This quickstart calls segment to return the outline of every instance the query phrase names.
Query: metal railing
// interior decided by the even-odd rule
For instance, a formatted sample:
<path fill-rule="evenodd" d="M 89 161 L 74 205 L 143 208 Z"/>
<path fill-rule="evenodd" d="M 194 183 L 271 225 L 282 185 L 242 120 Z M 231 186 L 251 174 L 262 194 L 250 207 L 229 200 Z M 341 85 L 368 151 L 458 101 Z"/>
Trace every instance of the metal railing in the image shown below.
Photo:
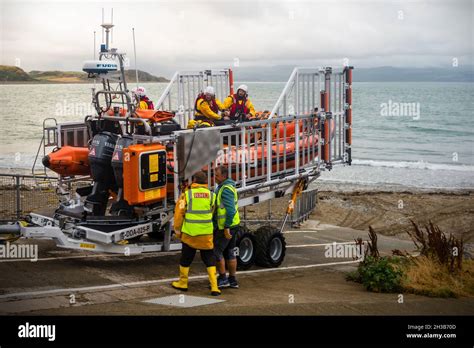
<path fill-rule="evenodd" d="M 303 191 L 301 195 L 296 202 L 295 207 L 290 222 L 294 225 L 298 225 L 305 221 L 309 219 L 310 214 L 313 212 L 316 207 L 317 203 L 317 195 L 318 189 L 310 189 L 312 190 Z"/>
<path fill-rule="evenodd" d="M 156 110 L 176 111 L 176 119 L 182 128 L 186 128 L 189 121 L 194 118 L 194 113 L 195 101 L 197 97 L 203 90 L 207 86 L 213 86 L 215 90 L 217 99 L 222 100 L 230 94 L 233 88 L 232 73 L 231 69 L 225 69 L 221 70 L 189 71 L 182 71 L 176 72 L 162 94 L 156 104 Z"/>
<path fill-rule="evenodd" d="M 84 147 L 88 147 L 89 137 L 89 133 L 86 125 L 83 121 L 81 122 L 73 122 L 61 123 L 57 125 L 58 142 L 57 145 L 59 147 L 67 146 Z"/>
<path fill-rule="evenodd" d="M 334 163 L 351 163 L 350 155 L 351 135 L 349 131 L 352 125 L 351 102 L 352 67 L 346 67 L 339 71 L 335 71 L 331 68 L 295 68 L 292 73 L 281 94 L 269 115 L 270 119 L 281 116 L 294 115 L 306 115 L 319 112 L 322 128 L 328 119 L 331 130 L 325 134 L 323 129 L 323 147 L 322 159 L 327 164 L 326 168 L 330 169 Z"/>
<path fill-rule="evenodd" d="M 24 217 L 25 215 L 33 210 L 47 208 L 57 207 L 58 201 L 56 194 L 57 178 L 55 177 L 22 175 L 18 174 L 0 174 L 0 220 L 5 221 L 18 220 Z"/>
<path fill-rule="evenodd" d="M 46 118 L 43 122 L 43 136 L 39 145 L 32 168 L 32 174 L 36 177 L 36 166 L 39 161 L 40 155 L 45 156 L 48 148 L 51 149 L 55 147 L 61 148 L 63 146 L 87 147 L 90 137 L 87 127 L 84 121 L 80 122 L 70 122 L 58 123 L 55 118 Z M 46 175 L 46 168 L 42 168 L 42 175 Z M 50 125 L 51 122 L 54 122 L 54 125 Z"/>
<path fill-rule="evenodd" d="M 318 140 L 320 131 L 318 127 L 318 119 L 316 114 L 308 115 L 290 116 L 242 123 L 235 127 L 231 126 L 221 131 L 220 140 L 221 154 L 212 165 L 224 164 L 228 166 L 229 175 L 233 177 L 241 191 L 249 190 L 266 185 L 276 184 L 286 179 L 295 179 L 306 171 L 319 171 L 320 162 L 318 156 L 320 144 Z"/>
<path fill-rule="evenodd" d="M 15 174 L 0 174 L 0 221 L 14 221 L 22 219 L 28 214 L 33 211 L 53 210 L 57 208 L 59 204 L 58 187 L 62 185 L 72 192 L 78 187 L 86 185 L 90 185 L 90 179 L 82 178 L 75 181 L 61 181 L 60 177 L 52 176 L 46 176 Z"/>
<path fill-rule="evenodd" d="M 251 214 L 247 211 L 245 205 L 241 210 L 241 222 L 245 225 L 269 225 L 280 226 L 285 215 L 285 210 L 280 208 L 288 204 L 286 198 L 280 198 L 280 202 L 276 203 L 277 207 L 276 212 L 273 206 L 272 199 L 258 204 L 262 205 L 266 205 L 266 209 L 263 212 L 257 208 L 257 212 L 254 210 Z M 288 225 L 297 228 L 305 221 L 309 219 L 311 214 L 313 213 L 317 206 L 317 197 L 318 189 L 310 189 L 306 191 L 303 191 L 301 195 L 297 200 L 293 211 L 286 221 L 284 228 Z"/>

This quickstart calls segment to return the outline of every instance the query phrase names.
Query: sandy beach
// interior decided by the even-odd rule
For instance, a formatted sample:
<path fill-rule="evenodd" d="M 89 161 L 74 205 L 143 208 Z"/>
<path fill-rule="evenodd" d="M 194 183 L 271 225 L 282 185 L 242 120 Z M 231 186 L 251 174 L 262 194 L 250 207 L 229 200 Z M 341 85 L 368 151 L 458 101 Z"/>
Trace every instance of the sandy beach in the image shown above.
<path fill-rule="evenodd" d="M 387 185 L 387 189 L 367 186 L 348 186 L 323 183 L 319 182 L 313 185 L 318 189 L 318 204 L 311 218 L 324 223 L 361 230 L 368 230 L 369 225 L 382 235 L 394 236 L 405 238 L 407 229 L 411 229 L 411 220 L 422 225 L 426 224 L 430 221 L 440 226 L 443 231 L 459 237 L 463 236 L 465 241 L 471 240 L 474 235 L 474 190 L 431 190 L 402 187 L 392 188 Z M 272 200 L 272 210 L 276 217 L 282 217 L 287 203 L 288 197 Z M 261 216 L 266 208 L 266 203 L 257 206 L 248 207 L 247 211 L 250 215 Z"/>
<path fill-rule="evenodd" d="M 472 191 L 451 192 L 447 191 L 435 192 L 411 192 L 367 191 L 341 192 L 319 191 L 319 205 L 314 216 L 322 222 L 357 229 L 367 229 L 370 224 L 379 233 L 385 235 L 395 235 L 404 234 L 409 227 L 411 230 L 411 220 L 423 225 L 431 221 L 447 233 L 451 233 L 458 237 L 463 236 L 466 241 L 474 235 L 474 196 Z"/>

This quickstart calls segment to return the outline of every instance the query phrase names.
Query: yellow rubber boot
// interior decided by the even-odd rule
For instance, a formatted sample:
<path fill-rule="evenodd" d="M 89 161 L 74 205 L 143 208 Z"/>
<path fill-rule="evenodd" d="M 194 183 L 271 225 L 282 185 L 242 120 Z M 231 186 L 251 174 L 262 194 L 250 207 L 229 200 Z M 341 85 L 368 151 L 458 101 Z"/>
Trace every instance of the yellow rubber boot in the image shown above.
<path fill-rule="evenodd" d="M 172 282 L 172 284 L 171 284 L 173 288 L 183 291 L 187 291 L 188 289 L 188 276 L 190 267 L 186 267 L 180 266 L 180 276 L 178 281 Z"/>
<path fill-rule="evenodd" d="M 207 270 L 209 278 L 211 289 L 211 295 L 216 296 L 220 295 L 221 293 L 220 289 L 218 287 L 217 282 L 216 267 L 214 266 L 210 267 L 208 267 Z"/>

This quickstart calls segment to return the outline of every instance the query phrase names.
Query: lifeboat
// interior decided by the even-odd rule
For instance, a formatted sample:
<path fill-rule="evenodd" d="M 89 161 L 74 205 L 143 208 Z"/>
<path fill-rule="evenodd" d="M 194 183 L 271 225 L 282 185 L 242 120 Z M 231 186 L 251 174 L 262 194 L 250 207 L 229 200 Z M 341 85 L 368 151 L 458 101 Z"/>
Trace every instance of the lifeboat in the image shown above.
<path fill-rule="evenodd" d="M 303 136 L 303 121 L 288 121 L 277 125 L 272 130 L 273 137 L 278 142 L 271 145 L 271 153 L 267 153 L 268 149 L 266 145 L 258 141 L 247 146 L 224 145 L 223 154 L 219 162 L 230 166 L 233 179 L 242 170 L 237 167 L 236 163 L 241 163 L 244 156 L 247 164 L 247 175 L 254 177 L 266 174 L 266 169 L 271 160 L 272 173 L 294 168 L 298 148 L 300 165 L 305 165 L 312 161 L 318 154 L 310 149 L 314 149 L 319 140 L 314 128 L 310 136 Z M 64 176 L 91 175 L 91 170 L 88 156 L 90 150 L 85 147 L 77 147 L 65 146 L 55 150 L 43 158 L 43 165 L 57 173 Z M 173 182 L 174 178 L 173 149 L 166 149 L 166 159 L 167 195 L 172 197 L 174 188 Z M 169 119 L 172 115 L 157 113 L 152 110 L 143 110 L 146 112 L 137 114 L 142 118 L 149 119 Z M 296 123 L 300 126 L 301 137 L 297 144 L 295 138 Z M 334 120 L 330 124 L 330 134 L 334 135 Z"/>

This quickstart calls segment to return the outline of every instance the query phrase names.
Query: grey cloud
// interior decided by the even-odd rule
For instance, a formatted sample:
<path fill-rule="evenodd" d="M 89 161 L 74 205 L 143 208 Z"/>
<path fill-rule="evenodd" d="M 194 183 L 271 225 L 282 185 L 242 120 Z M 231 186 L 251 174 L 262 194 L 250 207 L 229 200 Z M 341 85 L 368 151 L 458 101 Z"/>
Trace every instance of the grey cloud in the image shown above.
<path fill-rule="evenodd" d="M 310 62 L 341 62 L 345 57 L 364 66 L 396 65 L 401 66 L 440 66 L 450 63 L 450 57 L 458 57 L 469 64 L 473 63 L 473 7 L 470 1 L 443 2 L 439 1 L 394 1 L 381 3 L 373 1 L 346 1 L 335 3 L 328 1 L 200 1 L 123 2 L 104 4 L 114 8 L 115 28 L 114 45 L 132 55 L 131 26 L 136 28 L 139 67 L 158 73 L 179 68 L 232 64 L 234 58 L 239 58 L 242 65 L 298 64 Z M 26 69 L 51 69 L 60 66 L 64 69 L 79 70 L 83 59 L 92 58 L 92 33 L 95 29 L 100 40 L 100 10 L 103 4 L 96 2 L 45 3 L 38 1 L 32 4 L 7 1 L 2 4 L 2 51 L 1 56 L 2 64 L 13 64 L 15 57 L 21 57 Z"/>

